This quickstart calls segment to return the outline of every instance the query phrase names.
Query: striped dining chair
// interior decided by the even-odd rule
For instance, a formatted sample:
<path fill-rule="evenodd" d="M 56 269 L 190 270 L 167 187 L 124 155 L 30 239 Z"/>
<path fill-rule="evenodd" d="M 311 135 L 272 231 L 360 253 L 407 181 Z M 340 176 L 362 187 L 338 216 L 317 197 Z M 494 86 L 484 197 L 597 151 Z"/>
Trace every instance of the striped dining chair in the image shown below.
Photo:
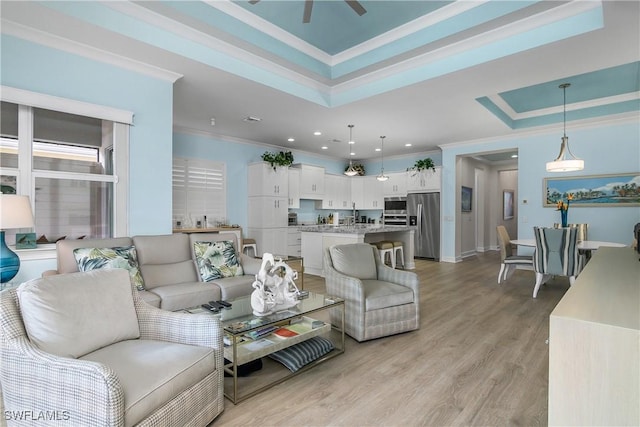
<path fill-rule="evenodd" d="M 530 270 L 532 269 L 533 261 L 532 256 L 528 255 L 518 255 L 513 253 L 513 248 L 507 229 L 502 225 L 498 225 L 496 228 L 500 246 L 501 260 L 501 265 L 498 277 L 498 285 L 509 277 L 516 268 L 524 268 Z"/>
<path fill-rule="evenodd" d="M 536 247 L 533 258 L 533 265 L 536 276 L 536 281 L 533 293 L 533 298 L 536 298 L 539 289 L 542 284 L 547 282 L 553 276 L 565 276 L 569 278 L 570 285 L 572 285 L 583 267 L 583 258 L 579 253 L 577 246 L 578 242 L 577 237 L 578 228 L 556 228 L 534 227 L 534 234 L 536 243 Z"/>

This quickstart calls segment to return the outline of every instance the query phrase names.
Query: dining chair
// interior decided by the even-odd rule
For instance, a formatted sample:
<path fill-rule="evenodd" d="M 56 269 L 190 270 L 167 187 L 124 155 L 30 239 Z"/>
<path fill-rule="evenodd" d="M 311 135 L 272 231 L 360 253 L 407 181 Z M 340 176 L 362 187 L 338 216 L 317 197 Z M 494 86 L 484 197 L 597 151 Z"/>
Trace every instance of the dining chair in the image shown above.
<path fill-rule="evenodd" d="M 564 276 L 569 278 L 570 285 L 574 284 L 575 280 L 583 268 L 583 258 L 579 253 L 577 246 L 578 242 L 578 229 L 574 227 L 558 228 L 534 227 L 534 234 L 536 243 L 536 247 L 533 258 L 533 266 L 536 276 L 536 281 L 533 293 L 533 298 L 536 298 L 539 289 L 542 284 L 547 282 L 553 276 Z"/>
<path fill-rule="evenodd" d="M 508 232 L 504 226 L 500 225 L 496 227 L 500 245 L 501 261 L 501 265 L 498 277 L 498 284 L 507 279 L 512 274 L 513 270 L 519 266 L 532 268 L 533 264 L 533 256 L 513 255 L 513 247 Z"/>

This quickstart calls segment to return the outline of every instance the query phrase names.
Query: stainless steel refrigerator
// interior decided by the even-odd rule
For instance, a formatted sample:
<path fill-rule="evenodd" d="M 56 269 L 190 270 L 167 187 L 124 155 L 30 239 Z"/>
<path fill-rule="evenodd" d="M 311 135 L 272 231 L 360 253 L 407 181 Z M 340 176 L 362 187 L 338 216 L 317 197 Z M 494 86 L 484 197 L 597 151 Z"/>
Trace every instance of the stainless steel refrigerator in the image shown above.
<path fill-rule="evenodd" d="M 416 226 L 415 241 L 415 257 L 439 260 L 440 250 L 440 193 L 413 193 L 407 195 L 407 214 L 409 225 Z"/>

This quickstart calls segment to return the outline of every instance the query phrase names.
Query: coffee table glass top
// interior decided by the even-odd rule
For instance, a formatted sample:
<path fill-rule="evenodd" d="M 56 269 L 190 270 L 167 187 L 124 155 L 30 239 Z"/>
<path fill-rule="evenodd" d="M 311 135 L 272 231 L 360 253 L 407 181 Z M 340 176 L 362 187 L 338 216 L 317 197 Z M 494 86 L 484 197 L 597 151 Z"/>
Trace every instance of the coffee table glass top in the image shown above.
<path fill-rule="evenodd" d="M 232 334 L 242 334 L 262 326 L 292 318 L 298 317 L 304 314 L 343 303 L 342 299 L 335 297 L 331 297 L 320 294 L 310 292 L 308 297 L 300 300 L 296 306 L 264 316 L 257 316 L 253 314 L 250 296 L 241 297 L 231 301 L 232 305 L 231 309 L 223 309 L 220 313 L 223 327 L 226 332 Z"/>

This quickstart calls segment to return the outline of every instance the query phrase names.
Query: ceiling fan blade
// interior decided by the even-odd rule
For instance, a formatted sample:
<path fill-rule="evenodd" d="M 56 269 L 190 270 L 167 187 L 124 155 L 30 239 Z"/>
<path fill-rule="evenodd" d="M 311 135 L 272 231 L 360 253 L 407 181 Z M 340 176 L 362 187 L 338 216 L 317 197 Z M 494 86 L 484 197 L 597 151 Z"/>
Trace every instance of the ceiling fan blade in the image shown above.
<path fill-rule="evenodd" d="M 303 23 L 309 23 L 310 21 L 312 10 L 313 4 L 313 0 L 305 0 L 304 14 L 303 17 Z"/>
<path fill-rule="evenodd" d="M 360 16 L 361 16 L 367 12 L 364 8 L 358 1 L 354 0 L 345 0 L 348 5 Z"/>

